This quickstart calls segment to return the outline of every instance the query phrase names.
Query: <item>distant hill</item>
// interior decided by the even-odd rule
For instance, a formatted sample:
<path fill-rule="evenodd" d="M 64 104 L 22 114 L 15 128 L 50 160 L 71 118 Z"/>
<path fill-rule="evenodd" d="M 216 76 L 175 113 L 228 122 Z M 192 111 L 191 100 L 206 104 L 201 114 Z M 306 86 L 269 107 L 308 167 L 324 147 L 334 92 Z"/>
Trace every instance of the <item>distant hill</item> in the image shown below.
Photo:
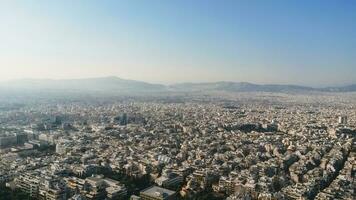
<path fill-rule="evenodd" d="M 263 85 L 255 84 L 244 82 L 214 82 L 210 83 L 187 83 L 172 85 L 171 88 L 175 90 L 182 91 L 216 91 L 239 92 L 298 92 L 317 91 L 317 89 L 309 87 L 300 86 L 294 85 L 276 85 L 272 84 L 268 85 Z"/>
<path fill-rule="evenodd" d="M 62 80 L 38 79 L 26 79 L 11 81 L 0 83 L 0 88 L 4 89 L 13 90 L 41 91 L 57 91 L 64 92 L 66 91 L 71 92 L 75 91 L 80 92 L 91 92 L 114 93 L 129 93 L 160 91 L 165 90 L 166 86 L 158 84 L 152 84 L 140 81 L 129 80 L 123 79 L 116 77 L 103 77 L 101 78 L 72 79 Z"/>
<path fill-rule="evenodd" d="M 356 90 L 356 84 L 354 84 L 350 85 L 341 87 L 329 87 L 321 89 L 322 91 L 333 92 L 355 92 Z"/>
<path fill-rule="evenodd" d="M 213 91 L 236 92 L 317 92 L 356 92 L 356 84 L 342 87 L 337 87 L 317 88 L 294 85 L 288 85 L 266 84 L 266 85 L 243 82 L 228 82 L 224 81 L 218 82 L 194 83 L 183 83 L 170 85 L 168 86 L 160 84 L 153 84 L 145 82 L 132 80 L 123 79 L 116 77 L 103 77 L 101 78 L 71 79 L 63 80 L 37 79 L 26 79 L 4 82 L 0 82 L 0 89 L 10 91 L 23 91 L 28 92 L 35 91 L 39 91 L 43 93 L 49 92 L 53 93 L 58 92 L 64 93 L 67 92 L 90 93 L 98 92 L 107 94 L 136 93 L 134 94 L 141 93 L 143 94 L 155 92 L 206 92 Z"/>

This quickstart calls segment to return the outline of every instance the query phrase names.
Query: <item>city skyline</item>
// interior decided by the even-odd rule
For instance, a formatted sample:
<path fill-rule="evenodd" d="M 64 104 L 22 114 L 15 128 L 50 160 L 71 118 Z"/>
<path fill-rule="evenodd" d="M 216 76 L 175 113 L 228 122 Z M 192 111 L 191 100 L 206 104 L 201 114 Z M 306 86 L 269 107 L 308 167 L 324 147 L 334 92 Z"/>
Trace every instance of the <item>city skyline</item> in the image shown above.
<path fill-rule="evenodd" d="M 43 79 L 72 79 L 94 77 L 117 76 L 121 78 L 167 84 L 186 82 L 207 82 L 224 81 L 247 82 L 262 84 L 293 84 L 317 87 L 354 84 L 356 79 L 355 52 L 356 41 L 354 38 L 356 27 L 352 21 L 355 17 L 355 3 L 348 1 L 338 3 L 319 1 L 305 1 L 291 2 L 275 1 L 267 3 L 227 1 L 223 3 L 212 1 L 172 1 L 168 2 L 162 1 L 139 2 L 131 1 L 78 1 L 74 3 L 70 1 L 51 2 L 43 1 L 1 1 L 0 6 L 0 44 L 0 65 L 1 70 L 0 81 L 26 78 Z"/>

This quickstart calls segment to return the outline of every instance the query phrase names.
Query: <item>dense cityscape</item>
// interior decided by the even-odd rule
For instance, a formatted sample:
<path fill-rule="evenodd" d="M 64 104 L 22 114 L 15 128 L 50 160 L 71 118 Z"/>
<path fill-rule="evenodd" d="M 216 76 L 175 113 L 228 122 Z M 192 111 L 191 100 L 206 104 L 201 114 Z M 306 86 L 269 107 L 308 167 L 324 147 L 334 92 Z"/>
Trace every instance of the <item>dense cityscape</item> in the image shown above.
<path fill-rule="evenodd" d="M 46 99 L 16 103 L 3 101 L 0 110 L 0 199 L 78 200 L 111 199 L 151 200 L 192 199 L 260 200 L 279 199 L 353 199 L 355 191 L 355 163 L 356 103 L 354 93 L 288 94 L 259 92 L 253 93 L 210 95 L 183 95 L 172 97 L 148 98 L 142 97 L 62 100 Z"/>
<path fill-rule="evenodd" d="M 356 200 L 356 1 L 294 0 L 223 0 L 0 0 L 0 200 Z"/>

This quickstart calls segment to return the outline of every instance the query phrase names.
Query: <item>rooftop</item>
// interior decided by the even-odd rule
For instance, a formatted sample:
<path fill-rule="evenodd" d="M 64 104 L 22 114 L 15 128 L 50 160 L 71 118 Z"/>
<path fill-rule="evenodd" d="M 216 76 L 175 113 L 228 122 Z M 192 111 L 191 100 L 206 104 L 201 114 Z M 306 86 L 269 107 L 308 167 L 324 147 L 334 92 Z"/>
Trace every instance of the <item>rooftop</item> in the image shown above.
<path fill-rule="evenodd" d="M 142 191 L 141 190 L 141 194 L 147 195 L 150 196 L 158 196 L 167 197 L 175 194 L 175 191 L 173 191 L 163 188 L 157 186 L 153 186 L 151 187 L 146 189 Z"/>

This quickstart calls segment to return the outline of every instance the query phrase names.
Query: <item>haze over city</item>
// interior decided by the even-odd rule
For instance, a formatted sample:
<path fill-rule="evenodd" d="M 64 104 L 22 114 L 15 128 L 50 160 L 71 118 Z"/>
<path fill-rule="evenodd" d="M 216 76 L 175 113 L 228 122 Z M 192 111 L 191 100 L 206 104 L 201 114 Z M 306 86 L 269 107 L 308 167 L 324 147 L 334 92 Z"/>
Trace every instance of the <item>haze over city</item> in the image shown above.
<path fill-rule="evenodd" d="M 356 1 L 297 0 L 61 0 L 0 0 L 0 200 L 355 200 L 356 183 Z"/>
<path fill-rule="evenodd" d="M 188 82 L 241 81 L 259 83 L 296 84 L 310 86 L 337 86 L 355 83 L 356 77 L 356 25 L 353 21 L 356 17 L 356 3 L 352 1 L 274 1 L 270 2 L 250 1 L 146 1 L 55 1 L 26 1 L 6 0 L 0 2 L 0 81 L 26 78 L 41 79 L 66 79 L 111 76 L 143 81 L 166 84 Z"/>

